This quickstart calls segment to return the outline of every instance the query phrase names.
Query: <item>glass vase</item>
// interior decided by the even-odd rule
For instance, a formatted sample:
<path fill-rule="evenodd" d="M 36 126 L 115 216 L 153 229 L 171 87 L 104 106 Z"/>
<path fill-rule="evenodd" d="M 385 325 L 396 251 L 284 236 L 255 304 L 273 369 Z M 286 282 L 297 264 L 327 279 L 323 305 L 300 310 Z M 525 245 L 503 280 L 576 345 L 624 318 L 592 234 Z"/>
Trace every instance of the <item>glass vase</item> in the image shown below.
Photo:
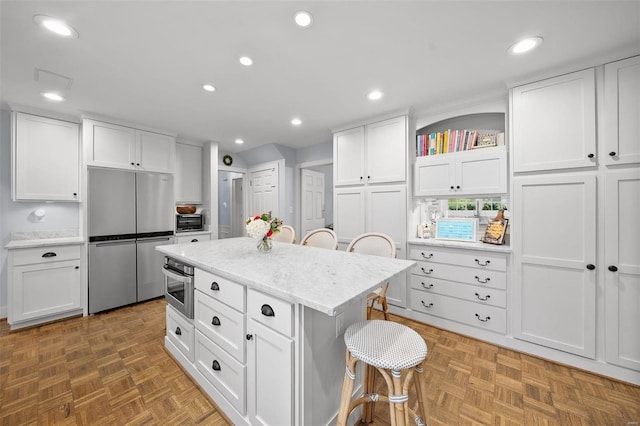
<path fill-rule="evenodd" d="M 264 253 L 269 252 L 272 250 L 273 244 L 271 238 L 264 236 L 263 238 L 258 240 L 257 247 L 258 251 L 262 252 Z"/>

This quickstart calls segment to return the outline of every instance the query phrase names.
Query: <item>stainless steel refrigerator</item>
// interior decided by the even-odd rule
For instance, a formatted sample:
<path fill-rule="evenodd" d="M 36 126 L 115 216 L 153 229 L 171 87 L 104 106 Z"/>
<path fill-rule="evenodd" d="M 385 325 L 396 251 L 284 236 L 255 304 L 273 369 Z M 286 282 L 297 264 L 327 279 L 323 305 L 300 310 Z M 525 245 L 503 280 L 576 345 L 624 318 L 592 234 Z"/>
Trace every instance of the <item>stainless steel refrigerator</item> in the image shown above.
<path fill-rule="evenodd" d="M 90 168 L 88 178 L 89 280 L 89 313 L 94 313 L 164 295 L 163 257 L 154 247 L 173 243 L 173 179 L 172 175 L 105 169 Z"/>

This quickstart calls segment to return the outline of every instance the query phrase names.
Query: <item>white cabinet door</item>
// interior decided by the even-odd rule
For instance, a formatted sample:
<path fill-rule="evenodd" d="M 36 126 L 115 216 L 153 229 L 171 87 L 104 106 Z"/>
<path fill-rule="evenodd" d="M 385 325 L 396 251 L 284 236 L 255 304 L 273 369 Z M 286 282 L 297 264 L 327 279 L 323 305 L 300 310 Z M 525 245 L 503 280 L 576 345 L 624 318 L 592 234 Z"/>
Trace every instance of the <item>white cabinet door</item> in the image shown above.
<path fill-rule="evenodd" d="M 506 151 L 503 146 L 495 148 L 488 148 L 470 152 L 460 156 L 456 163 L 456 169 L 455 190 L 459 195 L 488 194 L 507 194 L 507 164 Z"/>
<path fill-rule="evenodd" d="M 640 223 L 637 218 L 637 210 L 640 205 L 640 169 L 621 171 L 610 171 L 606 177 L 605 210 L 605 265 L 605 313 L 606 361 L 624 367 L 640 371 L 640 334 L 637 329 L 640 322 L 640 252 Z"/>
<path fill-rule="evenodd" d="M 398 244 L 403 244 L 406 240 L 406 219 L 407 215 L 406 208 L 407 204 L 406 197 L 406 187 L 403 185 L 394 185 L 392 186 L 371 186 L 366 188 L 366 212 L 365 221 L 366 230 L 363 232 L 377 232 L 387 234 Z"/>
<path fill-rule="evenodd" d="M 603 153 L 606 165 L 640 163 L 640 55 L 624 60 L 611 63 L 605 65 L 604 101 L 605 107 L 605 136 L 606 151 Z"/>
<path fill-rule="evenodd" d="M 175 191 L 175 199 L 176 203 L 181 203 L 202 204 L 203 196 L 203 147 L 188 144 L 176 143 Z"/>
<path fill-rule="evenodd" d="M 80 272 L 78 260 L 19 266 L 13 267 L 12 296 L 12 318 L 8 318 L 11 323 L 45 317 L 80 308 Z"/>
<path fill-rule="evenodd" d="M 596 276 L 595 266 L 596 256 L 596 180 L 594 175 L 560 175 L 553 177 L 538 177 L 516 178 L 513 198 L 515 217 L 519 218 L 514 223 L 514 306 L 513 315 L 514 337 L 590 358 L 595 358 Z"/>
<path fill-rule="evenodd" d="M 363 187 L 358 187 L 354 188 L 336 188 L 334 191 L 334 217 L 335 231 L 339 239 L 343 239 L 344 241 L 348 241 L 365 232 L 365 191 Z"/>
<path fill-rule="evenodd" d="M 13 195 L 13 200 L 79 201 L 79 195 L 80 151 L 79 126 L 75 123 L 57 120 L 21 113 L 15 113 L 15 129 L 12 141 L 14 174 Z"/>
<path fill-rule="evenodd" d="M 544 170 L 565 169 L 594 166 L 596 162 L 596 123 L 595 72 L 593 68 L 513 88 L 511 94 L 511 112 L 514 173 Z"/>
<path fill-rule="evenodd" d="M 278 333 L 250 318 L 247 328 L 250 338 L 247 342 L 247 396 L 248 412 L 251 425 L 285 426 L 294 424 L 294 372 L 293 353 L 294 345 L 293 340 Z"/>
<path fill-rule="evenodd" d="M 451 195 L 456 187 L 452 184 L 455 182 L 455 161 L 448 155 L 443 154 L 430 157 L 419 157 L 416 161 L 414 173 L 414 196 L 428 196 Z"/>
<path fill-rule="evenodd" d="M 367 183 L 377 183 L 402 182 L 406 180 L 407 142 L 407 121 L 406 116 L 403 116 L 367 125 L 365 130 L 366 136 L 366 179 Z"/>
<path fill-rule="evenodd" d="M 87 153 L 87 164 L 95 166 L 126 169 L 136 169 L 136 142 L 135 129 L 86 119 L 83 123 L 83 138 Z"/>
<path fill-rule="evenodd" d="M 364 183 L 365 173 L 365 139 L 364 126 L 355 128 L 334 134 L 334 186 L 344 185 L 359 184 Z"/>
<path fill-rule="evenodd" d="M 175 151 L 175 138 L 171 136 L 140 130 L 136 130 L 136 165 L 139 170 L 155 172 L 169 173 L 173 173 L 174 169 Z"/>

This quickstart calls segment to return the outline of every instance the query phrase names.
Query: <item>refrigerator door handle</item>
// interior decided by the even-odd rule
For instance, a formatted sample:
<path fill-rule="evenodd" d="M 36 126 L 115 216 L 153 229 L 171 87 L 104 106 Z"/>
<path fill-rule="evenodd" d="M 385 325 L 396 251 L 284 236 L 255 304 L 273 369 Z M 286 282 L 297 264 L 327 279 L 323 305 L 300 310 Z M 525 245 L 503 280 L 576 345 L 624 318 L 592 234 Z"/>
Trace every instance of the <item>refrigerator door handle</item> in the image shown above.
<path fill-rule="evenodd" d="M 150 242 L 163 241 L 167 241 L 171 240 L 172 237 L 162 237 L 160 238 L 145 238 L 137 239 L 137 242 Z"/>
<path fill-rule="evenodd" d="M 93 243 L 91 243 L 91 245 L 95 245 L 97 247 L 110 246 L 119 245 L 130 244 L 136 241 L 135 239 L 129 239 L 127 240 L 119 240 L 107 242 Z"/>

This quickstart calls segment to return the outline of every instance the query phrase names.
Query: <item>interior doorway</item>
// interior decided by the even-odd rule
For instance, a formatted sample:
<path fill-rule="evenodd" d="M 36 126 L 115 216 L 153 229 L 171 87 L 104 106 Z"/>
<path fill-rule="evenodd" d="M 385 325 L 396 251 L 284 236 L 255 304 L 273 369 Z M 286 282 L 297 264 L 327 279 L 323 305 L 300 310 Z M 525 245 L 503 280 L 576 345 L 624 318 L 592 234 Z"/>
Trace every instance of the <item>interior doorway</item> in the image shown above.
<path fill-rule="evenodd" d="M 333 229 L 333 165 L 331 160 L 312 163 L 302 164 L 300 167 L 300 207 L 299 226 L 301 238 L 311 230 L 322 227 L 326 228 Z M 323 189 L 313 188 L 321 184 Z"/>
<path fill-rule="evenodd" d="M 218 227 L 219 239 L 229 238 L 243 236 L 245 232 L 244 223 L 246 214 L 244 210 L 244 182 L 245 174 L 239 172 L 219 170 L 218 207 Z"/>

